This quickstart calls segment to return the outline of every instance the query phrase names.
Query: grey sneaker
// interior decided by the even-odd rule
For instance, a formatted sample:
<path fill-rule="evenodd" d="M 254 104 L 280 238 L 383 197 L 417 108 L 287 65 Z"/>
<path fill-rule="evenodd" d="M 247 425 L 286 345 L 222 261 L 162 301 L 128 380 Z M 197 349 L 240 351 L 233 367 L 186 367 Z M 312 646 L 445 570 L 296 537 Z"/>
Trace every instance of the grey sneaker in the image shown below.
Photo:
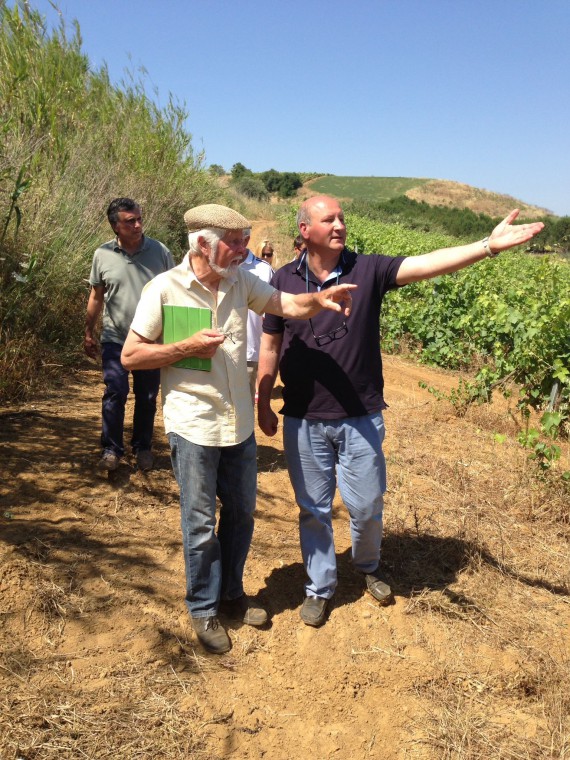
<path fill-rule="evenodd" d="M 382 605 L 388 605 L 394 601 L 393 593 L 387 581 L 385 574 L 378 568 L 371 573 L 365 574 L 365 579 L 368 592 Z"/>
<path fill-rule="evenodd" d="M 325 622 L 328 604 L 329 600 L 325 598 L 319 597 L 307 596 L 304 601 L 300 611 L 300 616 L 305 624 L 315 627 L 319 627 Z"/>
<path fill-rule="evenodd" d="M 149 450 L 139 450 L 136 454 L 136 461 L 138 469 L 144 472 L 148 471 L 152 469 L 154 464 L 154 458 L 152 452 Z"/>
<path fill-rule="evenodd" d="M 226 631 L 216 616 L 192 618 L 192 624 L 198 638 L 202 645 L 208 652 L 216 654 L 222 654 L 228 652 L 231 648 L 231 641 Z"/>
<path fill-rule="evenodd" d="M 245 624 L 258 627 L 266 624 L 268 619 L 267 613 L 257 602 L 250 598 L 245 594 L 235 599 L 229 600 L 220 600 L 220 612 L 224 614 L 230 619 L 237 620 Z"/>
<path fill-rule="evenodd" d="M 119 464 L 119 458 L 114 452 L 110 451 L 104 451 L 97 465 L 98 472 L 102 473 L 114 471 L 118 468 Z"/>

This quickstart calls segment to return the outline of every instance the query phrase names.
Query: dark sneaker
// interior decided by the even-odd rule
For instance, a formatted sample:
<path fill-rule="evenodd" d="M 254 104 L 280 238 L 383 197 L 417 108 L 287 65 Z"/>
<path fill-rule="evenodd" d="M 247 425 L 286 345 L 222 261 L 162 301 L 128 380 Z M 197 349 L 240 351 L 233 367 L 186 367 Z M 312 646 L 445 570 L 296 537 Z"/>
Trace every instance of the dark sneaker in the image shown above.
<path fill-rule="evenodd" d="M 118 468 L 119 464 L 119 458 L 114 452 L 110 451 L 104 451 L 97 465 L 98 472 L 102 473 L 114 471 Z"/>
<path fill-rule="evenodd" d="M 220 611 L 230 619 L 237 620 L 251 626 L 262 626 L 266 624 L 268 620 L 267 612 L 254 600 L 244 594 L 236 599 L 228 600 L 221 600 L 220 605 Z"/>
<path fill-rule="evenodd" d="M 220 654 L 228 652 L 231 648 L 231 641 L 226 631 L 216 616 L 192 618 L 192 624 L 199 640 L 203 646 L 209 653 Z"/>
<path fill-rule="evenodd" d="M 327 598 L 307 596 L 304 601 L 300 611 L 300 616 L 305 624 L 315 627 L 319 627 L 325 622 L 328 604 L 329 600 Z"/>
<path fill-rule="evenodd" d="M 149 450 L 141 450 L 136 453 L 136 461 L 138 469 L 144 472 L 146 472 L 152 469 L 154 464 L 154 458 L 152 452 Z"/>
<path fill-rule="evenodd" d="M 382 605 L 389 605 L 393 600 L 393 594 L 386 577 L 378 567 L 373 573 L 365 574 L 365 579 L 368 592 Z"/>

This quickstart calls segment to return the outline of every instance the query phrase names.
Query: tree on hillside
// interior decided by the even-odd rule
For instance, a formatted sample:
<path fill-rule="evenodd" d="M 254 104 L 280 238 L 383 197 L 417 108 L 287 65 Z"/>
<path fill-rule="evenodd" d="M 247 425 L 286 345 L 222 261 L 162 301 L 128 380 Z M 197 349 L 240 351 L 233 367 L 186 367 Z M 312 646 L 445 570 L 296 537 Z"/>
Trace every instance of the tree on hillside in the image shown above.
<path fill-rule="evenodd" d="M 295 196 L 296 190 L 302 186 L 302 182 L 298 174 L 291 172 L 286 172 L 281 174 L 281 180 L 279 190 L 280 195 L 285 198 Z"/>
<path fill-rule="evenodd" d="M 274 192 L 278 192 L 281 179 L 281 174 L 274 169 L 270 169 L 270 170 L 263 172 L 259 175 L 266 188 L 268 192 L 272 193 Z"/>
<path fill-rule="evenodd" d="M 303 185 L 300 176 L 296 173 L 288 172 L 280 173 L 273 169 L 264 172 L 259 175 L 269 193 L 277 193 L 284 198 L 291 197 L 295 195 L 297 189 Z"/>
<path fill-rule="evenodd" d="M 231 182 L 237 191 L 250 198 L 258 200 L 266 200 L 268 197 L 268 193 L 264 184 L 260 179 L 254 176 L 249 176 L 245 175 Z"/>
<path fill-rule="evenodd" d="M 211 164 L 208 170 L 211 175 L 216 176 L 221 176 L 225 175 L 225 172 L 224 167 L 218 164 Z"/>
<path fill-rule="evenodd" d="M 242 164 L 243 163 L 238 162 L 232 166 L 231 171 L 232 180 L 237 180 L 245 176 L 253 176 L 253 172 Z"/>

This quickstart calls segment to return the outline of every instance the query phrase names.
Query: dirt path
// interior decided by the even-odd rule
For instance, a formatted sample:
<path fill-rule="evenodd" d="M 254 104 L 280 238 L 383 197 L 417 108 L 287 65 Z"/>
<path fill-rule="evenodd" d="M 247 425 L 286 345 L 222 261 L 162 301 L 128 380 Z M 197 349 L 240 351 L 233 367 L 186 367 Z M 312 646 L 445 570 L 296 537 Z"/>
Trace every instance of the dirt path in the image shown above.
<path fill-rule="evenodd" d="M 299 620 L 304 578 L 297 537 L 297 513 L 284 463 L 280 435 L 269 440 L 258 431 L 259 479 L 256 531 L 246 571 L 246 590 L 268 606 L 272 622 L 266 631 L 230 624 L 233 651 L 222 657 L 206 656 L 195 640 L 183 602 L 184 578 L 176 487 L 159 421 L 156 469 L 146 475 L 136 472 L 129 457 L 105 480 L 95 476 L 101 385 L 98 369 L 82 369 L 59 390 L 21 408 L 1 412 L 2 485 L 0 492 L 0 754 L 1 760 L 62 758 L 261 758 L 266 760 L 343 758 L 555 758 L 568 740 L 569 682 L 568 526 L 566 497 L 547 492 L 530 479 L 525 456 L 514 442 L 516 427 L 502 406 L 480 409 L 461 421 L 418 385 L 418 380 L 449 389 L 456 378 L 389 357 L 386 362 L 389 492 L 386 499 L 384 563 L 395 579 L 396 605 L 380 609 L 366 593 L 351 566 L 349 529 L 345 509 L 336 501 L 335 532 L 340 581 L 329 621 L 320 629 L 307 628 Z"/>

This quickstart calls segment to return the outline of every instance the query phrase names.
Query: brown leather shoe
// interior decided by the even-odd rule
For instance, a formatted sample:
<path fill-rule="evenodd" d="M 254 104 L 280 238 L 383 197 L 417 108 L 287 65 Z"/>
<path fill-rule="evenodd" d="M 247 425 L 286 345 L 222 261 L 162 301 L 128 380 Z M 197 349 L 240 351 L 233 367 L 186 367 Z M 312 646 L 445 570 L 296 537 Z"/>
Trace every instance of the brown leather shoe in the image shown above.
<path fill-rule="evenodd" d="M 120 459 L 114 452 L 106 450 L 108 451 L 104 451 L 97 465 L 97 469 L 98 473 L 104 474 L 108 472 L 115 471 L 119 467 L 119 463 Z"/>
<path fill-rule="evenodd" d="M 136 461 L 138 469 L 143 472 L 146 472 L 152 469 L 154 464 L 154 458 L 152 452 L 149 450 L 139 450 L 136 454 Z"/>
<path fill-rule="evenodd" d="M 305 624 L 315 627 L 319 627 L 325 622 L 329 600 L 325 598 L 319 597 L 307 596 L 304 601 L 300 611 L 300 616 Z"/>
<path fill-rule="evenodd" d="M 249 597 L 245 594 L 235 599 L 229 600 L 220 600 L 220 612 L 229 618 L 252 626 L 259 627 L 265 625 L 268 620 L 267 612 L 254 600 Z"/>
<path fill-rule="evenodd" d="M 226 631 L 216 616 L 192 618 L 192 625 L 200 642 L 209 653 L 220 654 L 227 652 L 231 649 L 231 641 Z"/>
<path fill-rule="evenodd" d="M 386 605 L 391 604 L 394 600 L 393 593 L 387 581 L 385 574 L 378 568 L 371 573 L 365 574 L 365 579 L 368 592 L 382 605 Z"/>

